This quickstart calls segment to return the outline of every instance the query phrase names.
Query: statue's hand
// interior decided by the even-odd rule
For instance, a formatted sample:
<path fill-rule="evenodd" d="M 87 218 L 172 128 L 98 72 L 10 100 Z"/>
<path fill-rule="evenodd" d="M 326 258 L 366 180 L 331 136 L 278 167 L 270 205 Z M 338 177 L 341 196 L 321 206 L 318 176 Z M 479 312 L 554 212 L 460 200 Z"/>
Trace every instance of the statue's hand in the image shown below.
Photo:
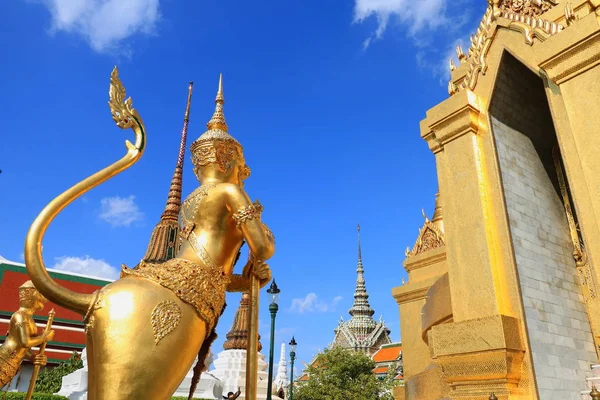
<path fill-rule="evenodd" d="M 53 340 L 55 333 L 55 331 L 53 330 L 49 330 L 45 335 L 45 341 L 48 342 Z"/>
<path fill-rule="evenodd" d="M 34 359 L 33 364 L 36 365 L 45 366 L 47 363 L 47 359 L 46 355 L 41 354 L 37 354 Z"/>
<path fill-rule="evenodd" d="M 250 271 L 259 279 L 260 283 L 260 288 L 262 288 L 268 284 L 271 280 L 272 276 L 270 268 L 266 262 L 252 258 L 253 259 L 244 266 L 243 276 L 250 279 Z"/>

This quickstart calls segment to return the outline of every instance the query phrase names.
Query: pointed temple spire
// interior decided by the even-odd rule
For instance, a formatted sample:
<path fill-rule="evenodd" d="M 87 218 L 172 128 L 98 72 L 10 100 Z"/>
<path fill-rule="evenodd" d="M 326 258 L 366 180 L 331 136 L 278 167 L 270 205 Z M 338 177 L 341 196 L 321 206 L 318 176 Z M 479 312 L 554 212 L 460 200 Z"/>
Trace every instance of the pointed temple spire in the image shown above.
<path fill-rule="evenodd" d="M 226 350 L 247 350 L 248 344 L 248 330 L 249 304 L 250 298 L 249 293 L 243 293 L 239 306 L 236 312 L 232 326 L 226 336 L 226 340 L 222 347 Z M 260 352 L 262 348 L 259 334 L 258 339 L 258 351 Z"/>
<path fill-rule="evenodd" d="M 179 230 L 178 217 L 181 205 L 183 168 L 191 103 L 193 82 L 189 82 L 188 94 L 179 150 L 175 171 L 170 184 L 166 205 L 160 220 L 153 230 L 147 250 L 143 261 L 150 262 L 163 262 L 175 257 L 179 246 L 179 241 L 178 234 Z"/>
<path fill-rule="evenodd" d="M 281 388 L 286 389 L 289 384 L 288 375 L 286 356 L 286 348 L 285 343 L 282 343 L 281 348 L 280 356 L 280 360 L 278 364 L 277 374 L 273 382 L 273 390 L 274 394 Z"/>
<path fill-rule="evenodd" d="M 228 133 L 228 127 L 226 123 L 223 111 L 224 98 L 223 91 L 223 82 L 222 75 L 220 73 L 218 90 L 217 95 L 215 100 L 215 104 L 216 104 L 214 113 L 207 125 L 208 130 L 221 130 Z"/>
<path fill-rule="evenodd" d="M 366 289 L 362 259 L 360 236 L 360 225 L 357 226 L 358 238 L 358 250 L 357 277 L 356 288 L 354 294 L 354 303 L 349 312 L 352 318 L 368 318 L 372 319 L 372 315 L 374 314 L 374 310 L 370 306 L 368 299 L 369 296 Z"/>
<path fill-rule="evenodd" d="M 354 302 L 349 311 L 351 318 L 347 321 L 341 319 L 338 325 L 334 330 L 335 335 L 332 347 L 341 347 L 361 352 L 368 355 L 372 355 L 383 345 L 391 343 L 390 335 L 390 331 L 382 320 L 378 322 L 374 320 L 373 316 L 375 312 L 371 307 L 368 300 L 369 296 L 366 289 L 360 235 L 360 225 L 357 226 L 358 246 L 357 277 L 354 295 Z"/>

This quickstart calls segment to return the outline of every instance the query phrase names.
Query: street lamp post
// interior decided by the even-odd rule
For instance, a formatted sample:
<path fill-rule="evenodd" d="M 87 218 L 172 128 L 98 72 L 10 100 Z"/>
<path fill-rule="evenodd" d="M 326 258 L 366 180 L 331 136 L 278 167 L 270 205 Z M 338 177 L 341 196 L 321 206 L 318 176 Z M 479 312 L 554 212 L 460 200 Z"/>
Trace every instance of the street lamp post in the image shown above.
<path fill-rule="evenodd" d="M 293 336 L 292 339 L 289 344 L 290 346 L 291 373 L 289 397 L 289 400 L 293 400 L 293 395 L 294 375 L 294 362 L 296 355 L 296 348 L 297 344 Z"/>
<path fill-rule="evenodd" d="M 270 341 L 269 364 L 268 386 L 267 389 L 267 400 L 272 400 L 272 390 L 273 372 L 274 346 L 275 324 L 275 320 L 278 309 L 278 305 L 279 295 L 280 291 L 276 284 L 274 278 L 267 292 L 271 298 L 271 302 L 269 306 L 269 310 L 271 314 L 271 332 Z"/>

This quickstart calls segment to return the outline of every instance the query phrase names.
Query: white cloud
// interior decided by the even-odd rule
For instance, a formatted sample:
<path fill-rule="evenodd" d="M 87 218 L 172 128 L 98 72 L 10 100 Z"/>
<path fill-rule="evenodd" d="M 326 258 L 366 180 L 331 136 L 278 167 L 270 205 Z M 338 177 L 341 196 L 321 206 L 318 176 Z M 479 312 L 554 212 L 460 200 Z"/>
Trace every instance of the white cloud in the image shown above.
<path fill-rule="evenodd" d="M 427 69 L 431 71 L 434 77 L 439 78 L 440 84 L 447 85 L 450 78 L 450 67 L 449 60 L 452 59 L 457 67 L 460 65 L 460 61 L 458 60 L 456 51 L 457 45 L 461 45 L 465 54 L 469 51 L 470 43 L 468 37 L 464 37 L 447 43 L 444 47 L 440 46 L 435 56 L 438 58 L 430 59 L 431 55 L 422 50 L 417 52 L 415 56 L 416 62 L 419 68 L 423 69 Z"/>
<path fill-rule="evenodd" d="M 100 52 L 112 51 L 122 46 L 124 40 L 136 34 L 152 34 L 160 17 L 159 0 L 37 0 L 49 9 L 52 19 L 52 31 L 62 31 L 78 35 L 84 38 L 95 51 Z"/>
<path fill-rule="evenodd" d="M 354 22 L 360 23 L 371 17 L 375 17 L 377 21 L 377 28 L 371 37 L 367 38 L 363 43 L 363 47 L 366 48 L 371 44 L 373 39 L 378 39 L 382 37 L 392 19 L 406 25 L 410 34 L 414 35 L 424 29 L 435 29 L 447 24 L 448 20 L 446 14 L 447 0 L 354 0 Z"/>
<path fill-rule="evenodd" d="M 65 256 L 55 258 L 55 265 L 51 268 L 58 270 L 105 278 L 116 280 L 119 276 L 119 271 L 103 260 L 97 260 L 86 255 L 85 258 Z"/>
<path fill-rule="evenodd" d="M 334 311 L 337 304 L 342 298 L 341 296 L 337 296 L 329 303 L 324 302 L 318 299 L 318 296 L 314 293 L 308 293 L 305 298 L 294 298 L 290 307 L 289 311 L 302 313 L 309 312 L 327 312 Z"/>
<path fill-rule="evenodd" d="M 138 205 L 135 202 L 135 196 L 133 195 L 128 196 L 130 197 L 122 198 L 118 196 L 103 198 L 101 201 L 101 209 L 99 217 L 114 227 L 123 226 L 128 227 L 134 222 L 139 221 L 143 219 L 143 214 L 139 209 Z"/>

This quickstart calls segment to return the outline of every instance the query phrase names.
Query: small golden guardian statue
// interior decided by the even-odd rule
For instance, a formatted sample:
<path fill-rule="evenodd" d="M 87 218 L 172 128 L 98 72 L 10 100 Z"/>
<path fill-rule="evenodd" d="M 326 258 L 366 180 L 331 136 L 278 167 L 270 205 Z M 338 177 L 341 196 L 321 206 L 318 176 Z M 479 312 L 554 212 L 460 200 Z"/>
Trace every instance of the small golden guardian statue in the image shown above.
<path fill-rule="evenodd" d="M 25 258 L 28 271 L 36 287 L 53 302 L 81 314 L 85 321 L 89 371 L 88 400 L 143 399 L 168 400 L 189 370 L 198 354 L 207 354 L 206 344 L 215 338 L 214 329 L 225 305 L 225 291 L 247 291 L 251 282 L 259 281 L 261 287 L 271 280 L 269 267 L 265 263 L 274 253 L 274 238 L 270 231 L 261 221 L 262 206 L 257 202 L 252 203 L 243 188 L 243 180 L 249 176 L 249 170 L 245 163 L 242 146 L 229 134 L 223 113 L 223 93 L 220 81 L 214 115 L 207 124 L 208 130 L 190 146 L 195 173 L 201 184 L 183 203 L 180 215 L 182 245 L 175 258 L 162 262 L 152 263 L 143 261 L 134 268 L 123 267 L 120 279 L 92 294 L 75 293 L 57 284 L 47 273 L 41 254 L 41 242 L 48 225 L 63 208 L 86 192 L 134 164 L 142 155 L 147 140 L 143 123 L 130 99 L 125 100 L 125 92 L 115 68 L 112 74 L 109 103 L 114 120 L 120 128 L 132 128 L 135 133 L 135 143 L 126 142 L 127 154 L 120 160 L 72 187 L 48 204 L 31 226 L 26 239 Z M 248 243 L 251 256 L 242 275 L 233 275 L 233 268 L 238 252 L 244 241 Z"/>
<path fill-rule="evenodd" d="M 0 347 L 0 387 L 2 387 L 11 381 L 17 373 L 23 359 L 31 360 L 36 365 L 46 365 L 46 357 L 42 354 L 35 354 L 31 349 L 53 339 L 54 335 L 54 330 L 48 330 L 39 335 L 33 316 L 37 312 L 42 310 L 47 301 L 36 289 L 31 281 L 27 281 L 23 285 L 19 287 L 19 302 L 20 308 L 12 316 L 9 323 L 9 328 L 8 335 L 4 343 Z"/>

